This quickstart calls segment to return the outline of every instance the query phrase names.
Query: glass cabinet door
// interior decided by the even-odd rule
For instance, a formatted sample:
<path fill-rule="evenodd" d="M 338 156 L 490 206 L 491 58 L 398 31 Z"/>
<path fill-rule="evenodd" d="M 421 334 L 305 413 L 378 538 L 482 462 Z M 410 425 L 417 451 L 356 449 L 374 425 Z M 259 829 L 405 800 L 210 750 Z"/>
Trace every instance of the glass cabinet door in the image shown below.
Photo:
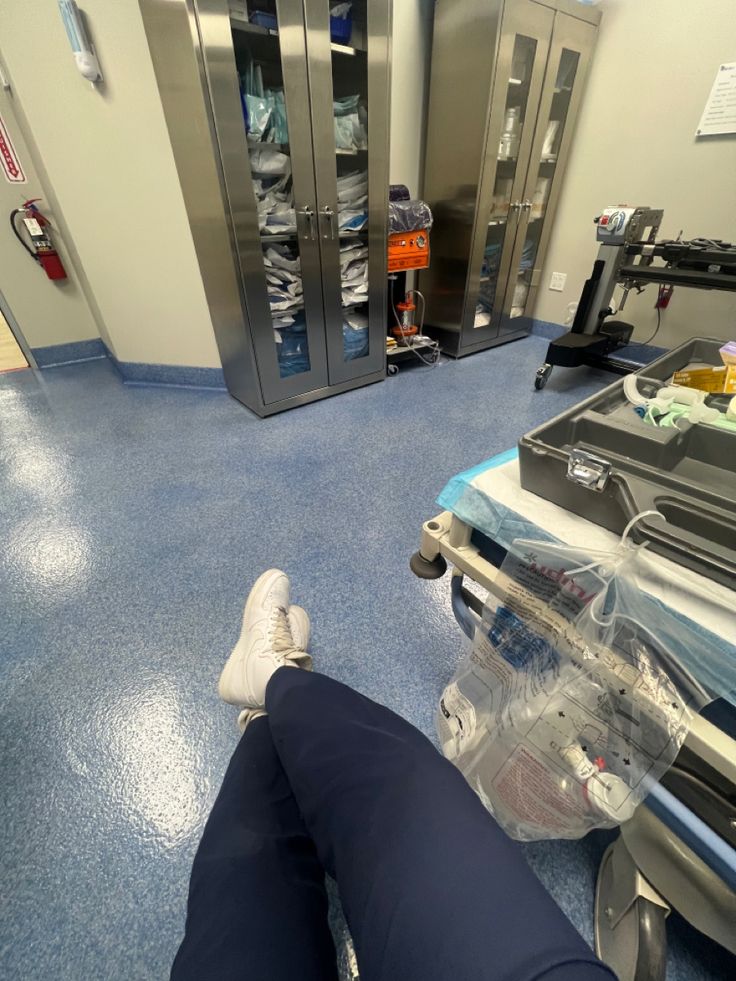
<path fill-rule="evenodd" d="M 538 40 L 518 33 L 514 38 L 511 74 L 506 85 L 506 99 L 503 111 L 503 127 L 497 154 L 496 174 L 488 219 L 485 245 L 480 274 L 480 282 L 473 322 L 474 329 L 490 326 L 499 305 L 496 300 L 497 287 L 504 253 L 504 246 L 509 239 L 513 243 L 518 213 L 517 196 L 519 162 L 522 136 L 527 128 L 533 125 L 533 118 L 528 124 L 529 95 L 538 44 Z"/>
<path fill-rule="evenodd" d="M 500 332 L 505 333 L 530 327 L 542 260 L 552 226 L 552 213 L 559 195 L 559 176 L 563 171 L 572 136 L 573 122 L 576 116 L 595 34 L 593 26 L 559 13 L 556 19 L 526 184 L 522 194 L 521 208 L 508 288 L 504 298 Z"/>
<path fill-rule="evenodd" d="M 340 4 L 332 0 L 305 0 L 319 231 L 322 267 L 329 384 L 336 384 L 382 369 L 385 357 L 386 309 L 386 239 L 388 115 L 387 111 L 390 20 L 388 0 L 353 0 L 352 4 Z"/>
<path fill-rule="evenodd" d="M 318 389 L 327 385 L 315 188 L 313 175 L 303 8 L 300 0 L 198 0 L 199 22 L 235 244 L 264 401 L 270 403 Z"/>
<path fill-rule="evenodd" d="M 497 336 L 505 292 L 501 285 L 506 283 L 514 248 L 529 155 L 531 148 L 553 21 L 554 12 L 535 3 L 511 6 L 504 15 L 492 101 L 486 161 L 481 186 L 477 231 L 464 318 L 463 345 L 470 345 Z"/>

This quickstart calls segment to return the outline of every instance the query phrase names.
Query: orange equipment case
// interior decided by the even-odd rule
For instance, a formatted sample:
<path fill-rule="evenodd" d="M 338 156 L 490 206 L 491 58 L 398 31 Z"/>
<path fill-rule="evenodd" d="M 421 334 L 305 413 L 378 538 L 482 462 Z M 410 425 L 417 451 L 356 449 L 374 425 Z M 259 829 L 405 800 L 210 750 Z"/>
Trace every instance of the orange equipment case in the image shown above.
<path fill-rule="evenodd" d="M 430 257 L 429 232 L 425 228 L 410 232 L 396 232 L 388 235 L 388 272 L 400 272 L 415 269 L 428 268 Z"/>

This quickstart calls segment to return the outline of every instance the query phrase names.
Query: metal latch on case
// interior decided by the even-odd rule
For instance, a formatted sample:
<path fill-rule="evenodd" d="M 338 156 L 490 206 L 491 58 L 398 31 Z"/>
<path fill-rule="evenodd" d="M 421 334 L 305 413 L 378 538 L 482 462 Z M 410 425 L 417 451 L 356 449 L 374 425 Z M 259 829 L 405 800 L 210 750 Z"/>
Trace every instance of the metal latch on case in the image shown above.
<path fill-rule="evenodd" d="M 611 463 L 603 459 L 578 449 L 572 449 L 569 456 L 567 471 L 567 478 L 573 482 L 592 490 L 601 491 L 606 487 L 611 470 Z"/>

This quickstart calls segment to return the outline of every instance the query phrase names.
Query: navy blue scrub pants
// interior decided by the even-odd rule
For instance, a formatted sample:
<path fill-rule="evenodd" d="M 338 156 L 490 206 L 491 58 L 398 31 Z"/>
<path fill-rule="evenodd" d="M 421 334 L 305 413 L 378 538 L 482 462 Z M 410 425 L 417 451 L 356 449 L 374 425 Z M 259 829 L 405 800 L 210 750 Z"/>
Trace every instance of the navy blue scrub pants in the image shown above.
<path fill-rule="evenodd" d="M 251 722 L 235 751 L 205 830 L 193 865 L 184 938 L 172 968 L 172 981 L 336 981 L 335 951 L 328 925 L 324 871 L 336 879 L 363 981 L 610 981 L 614 976 L 595 957 L 525 863 L 520 850 L 497 826 L 458 770 L 442 757 L 422 734 L 394 713 L 327 677 L 283 667 L 269 681 L 266 699 L 268 717 Z"/>

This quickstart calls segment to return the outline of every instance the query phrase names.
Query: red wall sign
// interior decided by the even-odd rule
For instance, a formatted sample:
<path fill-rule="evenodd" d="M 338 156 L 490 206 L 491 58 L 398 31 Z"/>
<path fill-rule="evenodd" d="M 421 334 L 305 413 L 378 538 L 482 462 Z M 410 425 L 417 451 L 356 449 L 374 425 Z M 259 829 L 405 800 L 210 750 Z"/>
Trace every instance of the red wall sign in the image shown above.
<path fill-rule="evenodd" d="M 7 181 L 11 183 L 26 183 L 26 178 L 6 126 L 0 115 L 0 164 Z"/>

